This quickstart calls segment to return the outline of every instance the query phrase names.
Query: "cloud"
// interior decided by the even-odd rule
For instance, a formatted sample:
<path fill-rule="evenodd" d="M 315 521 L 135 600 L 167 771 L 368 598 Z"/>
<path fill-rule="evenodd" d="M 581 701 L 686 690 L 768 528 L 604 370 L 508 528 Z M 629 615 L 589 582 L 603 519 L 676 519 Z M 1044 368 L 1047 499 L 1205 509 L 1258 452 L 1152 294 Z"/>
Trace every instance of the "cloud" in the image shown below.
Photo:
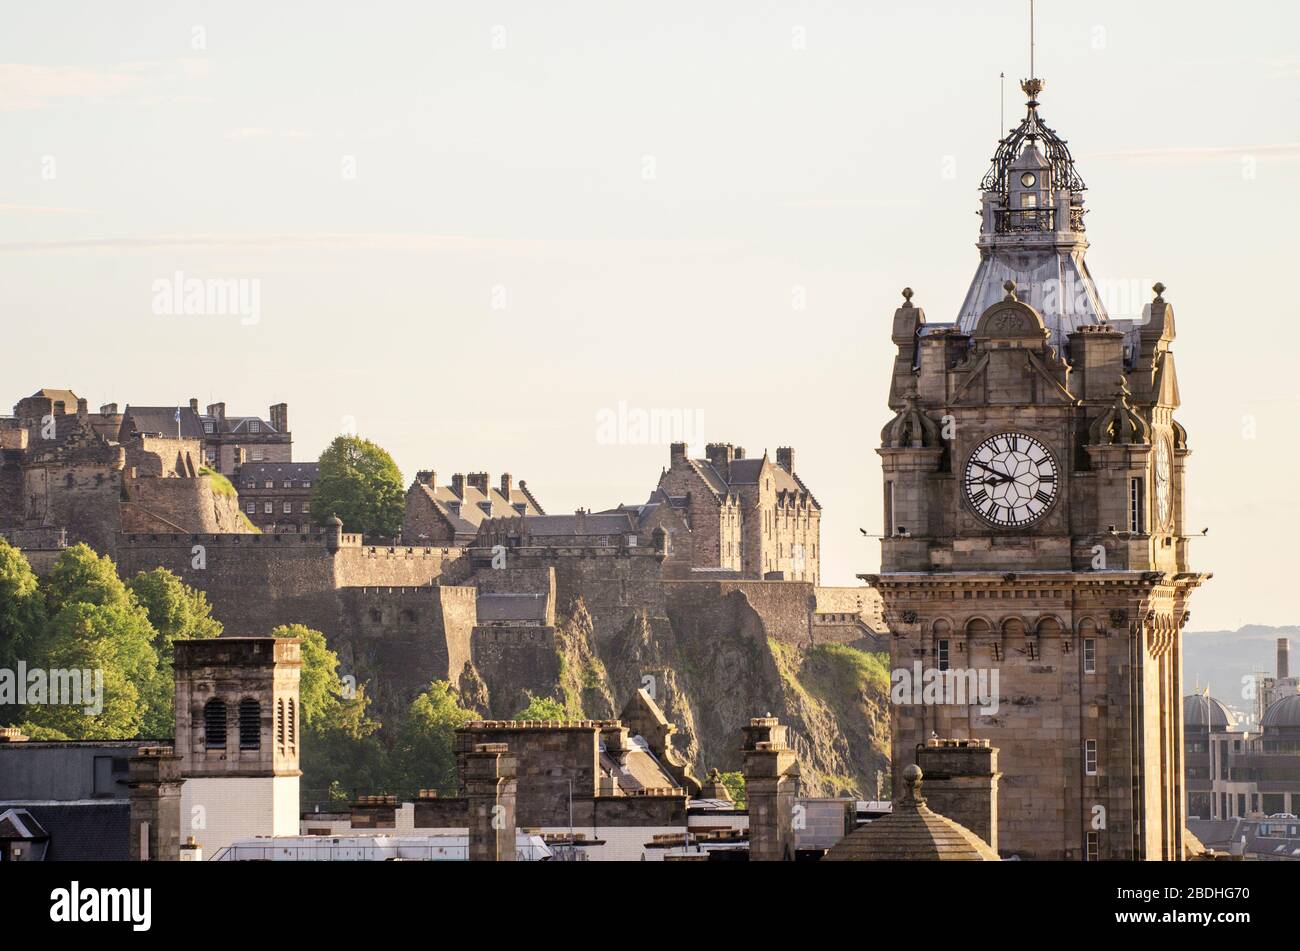
<path fill-rule="evenodd" d="M 236 140 L 262 138 L 278 138 L 299 139 L 308 137 L 309 133 L 297 129 L 277 130 L 261 127 L 245 127 L 233 130 L 226 134 L 226 138 Z"/>
<path fill-rule="evenodd" d="M 73 67 L 57 67 L 10 63 L 0 65 L 0 111 L 17 111 L 43 108 L 61 100 L 78 99 L 98 100 L 116 95 L 133 87 L 139 81 L 137 77 L 118 71 L 102 71 Z"/>
<path fill-rule="evenodd" d="M 0 215 L 10 214 L 19 215 L 87 215 L 96 214 L 94 210 L 85 208 L 13 204 L 0 204 Z"/>
<path fill-rule="evenodd" d="M 195 98 L 190 92 L 162 94 L 158 88 L 207 78 L 210 66 L 204 57 L 188 57 L 174 60 L 142 60 L 126 62 L 105 69 L 74 66 L 55 66 L 19 63 L 0 64 L 0 112 L 40 109 L 70 101 L 103 101 L 137 90 L 151 92 L 142 103 L 149 105 L 170 101 L 181 102 Z"/>
<path fill-rule="evenodd" d="M 145 236 L 0 243 L 0 253 L 62 253 L 91 251 L 128 252 L 150 252 L 185 249 L 330 250 L 462 251 L 516 249 L 539 250 L 578 247 L 602 248 L 614 243 L 629 243 L 647 247 L 689 248 L 703 252 L 716 252 L 736 248 L 737 242 L 726 240 L 635 239 L 627 242 L 609 238 L 545 239 L 414 233 L 366 232 L 295 232 L 258 234 L 248 233 L 146 235 Z"/>
<path fill-rule="evenodd" d="M 803 208 L 873 207 L 905 207 L 921 205 L 920 199 L 898 198 L 827 198 L 825 199 L 811 199 L 781 202 L 782 207 Z"/>

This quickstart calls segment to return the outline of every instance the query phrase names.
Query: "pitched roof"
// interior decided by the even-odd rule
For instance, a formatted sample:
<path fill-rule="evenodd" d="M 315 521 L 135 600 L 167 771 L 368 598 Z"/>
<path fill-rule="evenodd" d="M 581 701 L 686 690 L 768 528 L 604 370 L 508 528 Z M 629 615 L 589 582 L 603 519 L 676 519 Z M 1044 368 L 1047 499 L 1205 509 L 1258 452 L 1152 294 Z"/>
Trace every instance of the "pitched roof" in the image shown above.
<path fill-rule="evenodd" d="M 919 767 L 911 765 L 903 773 L 907 788 L 902 799 L 896 803 L 890 815 L 876 819 L 850 833 L 828 851 L 825 861 L 998 861 L 999 857 L 988 844 L 964 826 L 930 810 L 920 792 L 923 774 Z"/>
<path fill-rule="evenodd" d="M 490 486 L 486 493 L 465 482 L 459 495 L 449 486 L 433 486 L 417 480 L 414 485 L 458 533 L 475 534 L 482 522 L 489 518 L 518 517 L 522 514 L 540 516 L 544 512 L 522 483 L 512 487 L 508 497 L 501 492 L 499 487 Z"/>
<path fill-rule="evenodd" d="M 122 428 L 121 432 L 123 440 L 134 434 L 153 434 L 175 438 L 178 432 L 177 413 L 180 417 L 179 424 L 180 438 L 202 440 L 204 431 L 199 415 L 192 409 L 187 406 L 155 407 L 135 406 L 128 405 L 123 415 Z"/>
<path fill-rule="evenodd" d="M 237 481 L 251 480 L 259 483 L 269 479 L 277 482 L 286 479 L 300 481 L 317 479 L 319 474 L 319 463 L 313 462 L 263 463 L 245 463 L 239 467 Z"/>
<path fill-rule="evenodd" d="M 129 832 L 129 803 L 121 800 L 105 800 L 56 803 L 0 803 L 0 811 L 16 806 L 30 815 L 49 835 L 49 847 L 45 857 L 47 861 L 124 861 L 128 860 Z"/>

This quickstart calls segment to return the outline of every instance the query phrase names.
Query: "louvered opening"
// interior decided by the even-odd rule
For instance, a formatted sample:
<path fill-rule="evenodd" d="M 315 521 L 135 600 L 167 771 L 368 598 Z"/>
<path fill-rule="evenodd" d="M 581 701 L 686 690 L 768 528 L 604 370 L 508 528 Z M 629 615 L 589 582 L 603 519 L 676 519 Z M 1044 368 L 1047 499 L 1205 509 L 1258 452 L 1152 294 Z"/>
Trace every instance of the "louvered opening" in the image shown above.
<path fill-rule="evenodd" d="M 260 705 L 258 701 L 249 697 L 240 702 L 239 711 L 239 726 L 240 750 L 256 750 L 260 748 L 260 730 L 261 720 Z"/>
<path fill-rule="evenodd" d="M 227 740 L 227 710 L 225 702 L 221 699 L 213 698 L 208 701 L 204 708 L 204 722 L 205 748 L 211 750 L 225 750 Z"/>

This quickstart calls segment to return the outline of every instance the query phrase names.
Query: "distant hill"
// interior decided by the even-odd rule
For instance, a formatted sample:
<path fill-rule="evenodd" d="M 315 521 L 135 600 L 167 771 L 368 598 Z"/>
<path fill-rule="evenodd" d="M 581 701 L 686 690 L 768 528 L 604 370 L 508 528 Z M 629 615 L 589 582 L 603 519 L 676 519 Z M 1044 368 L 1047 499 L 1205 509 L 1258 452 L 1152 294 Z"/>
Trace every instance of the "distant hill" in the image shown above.
<path fill-rule="evenodd" d="M 1293 650 L 1292 675 L 1296 675 L 1296 665 L 1300 660 L 1300 626 L 1271 627 L 1260 625 L 1247 625 L 1235 631 L 1184 632 L 1184 666 L 1183 673 L 1185 693 L 1191 694 L 1198 682 L 1202 688 L 1208 686 L 1212 695 L 1233 707 L 1245 710 L 1253 709 L 1253 702 L 1242 698 L 1243 677 L 1262 671 L 1271 676 L 1275 674 L 1276 658 L 1276 642 L 1279 637 L 1290 637 Z"/>

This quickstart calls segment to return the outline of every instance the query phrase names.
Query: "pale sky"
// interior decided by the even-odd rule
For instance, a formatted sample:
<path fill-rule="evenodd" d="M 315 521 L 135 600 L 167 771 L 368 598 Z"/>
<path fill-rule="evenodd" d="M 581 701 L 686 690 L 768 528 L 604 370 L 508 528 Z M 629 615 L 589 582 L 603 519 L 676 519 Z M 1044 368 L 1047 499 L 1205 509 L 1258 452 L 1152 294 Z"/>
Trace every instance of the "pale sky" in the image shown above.
<path fill-rule="evenodd" d="M 601 411 L 683 411 L 707 440 L 740 443 L 751 455 L 793 444 L 799 473 L 823 505 L 823 582 L 841 584 L 878 567 L 878 545 L 857 530 L 880 531 L 879 431 L 887 418 L 890 317 L 906 284 L 932 321 L 951 321 L 976 267 L 977 188 L 999 136 L 999 72 L 1006 71 L 1006 127 L 1023 114 L 1017 81 L 1029 71 L 1026 1 L 887 3 L 626 2 L 334 3 L 86 3 L 15 4 L 0 31 L 0 283 L 6 407 L 41 386 L 72 388 L 94 405 L 225 401 L 234 415 L 288 401 L 297 459 L 311 459 L 348 423 L 391 450 L 409 481 L 416 470 L 513 472 L 552 513 L 645 500 L 668 457 L 668 445 L 620 444 L 597 438 Z M 1163 281 L 1178 317 L 1177 361 L 1192 456 L 1189 502 L 1195 566 L 1217 575 L 1194 599 L 1192 629 L 1296 623 L 1292 548 L 1300 534 L 1296 300 L 1291 294 L 1300 203 L 1300 6 L 1283 0 L 1236 4 L 1210 17 L 1174 0 L 1080 4 L 1038 3 L 1037 73 L 1047 80 L 1041 115 L 1069 141 L 1088 187 L 1089 265 L 1100 283 L 1122 289 Z M 258 282 L 259 317 L 155 314 L 154 282 L 185 277 Z"/>

